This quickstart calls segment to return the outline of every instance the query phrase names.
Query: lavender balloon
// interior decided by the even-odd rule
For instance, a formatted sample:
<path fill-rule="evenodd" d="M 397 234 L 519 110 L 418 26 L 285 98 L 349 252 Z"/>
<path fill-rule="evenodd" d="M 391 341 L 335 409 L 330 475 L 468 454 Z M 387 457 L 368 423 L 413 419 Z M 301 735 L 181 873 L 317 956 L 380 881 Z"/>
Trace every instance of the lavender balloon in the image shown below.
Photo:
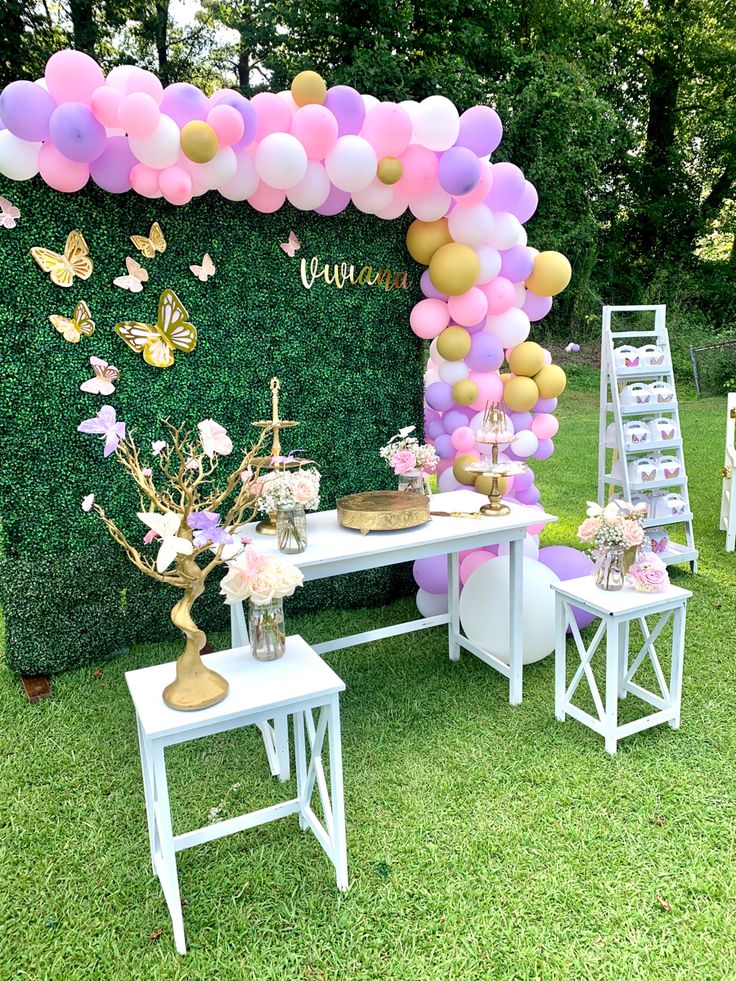
<path fill-rule="evenodd" d="M 90 174 L 95 183 L 103 189 L 111 193 L 123 193 L 131 189 L 130 172 L 138 163 L 129 147 L 127 138 L 123 136 L 115 136 L 108 139 L 106 147 L 102 154 L 90 164 Z"/>
<path fill-rule="evenodd" d="M 474 333 L 471 339 L 471 347 L 465 358 L 465 364 L 474 371 L 483 372 L 494 371 L 500 367 L 504 359 L 504 351 L 503 346 L 498 338 L 486 332 Z"/>
<path fill-rule="evenodd" d="M 478 157 L 468 148 L 455 146 L 445 151 L 441 157 L 438 170 L 438 180 L 441 187 L 449 194 L 456 196 L 461 196 L 470 192 L 476 187 L 480 178 L 481 169 Z"/>
<path fill-rule="evenodd" d="M 566 546 L 547 546 L 539 550 L 538 561 L 555 573 L 561 581 L 567 580 L 590 575 L 594 564 L 588 555 L 577 549 Z M 595 618 L 593 614 L 588 613 L 574 606 L 572 610 L 577 626 L 581 629 L 591 624 Z M 572 631 L 568 628 L 568 633 Z"/>
<path fill-rule="evenodd" d="M 49 125 L 50 139 L 61 154 L 72 161 L 88 163 L 97 159 L 105 151 L 107 140 L 105 127 L 97 120 L 89 106 L 76 102 L 67 102 L 58 106 L 50 116 Z"/>
<path fill-rule="evenodd" d="M 435 449 L 438 455 L 442 459 L 452 459 L 455 455 L 455 450 L 452 444 L 450 435 L 442 434 L 435 439 L 434 444 Z"/>
<path fill-rule="evenodd" d="M 420 278 L 420 287 L 425 297 L 431 299 L 436 299 L 447 300 L 447 296 L 436 289 L 432 283 L 429 274 L 429 270 L 425 269 Z"/>
<path fill-rule="evenodd" d="M 425 431 L 429 439 L 434 440 L 441 436 L 445 435 L 445 429 L 442 420 L 438 418 L 427 421 L 427 417 L 429 414 L 436 415 L 435 411 L 425 407 Z"/>
<path fill-rule="evenodd" d="M 493 177 L 493 182 L 490 193 L 484 201 L 493 211 L 513 211 L 514 206 L 521 200 L 525 187 L 525 179 L 523 173 L 516 165 L 506 162 L 501 162 L 493 165 L 492 171 Z"/>
<path fill-rule="evenodd" d="M 342 190 L 332 185 L 328 196 L 324 203 L 318 207 L 314 209 L 315 213 L 325 216 L 333 216 L 345 210 L 350 202 L 351 198 L 350 193 Z"/>
<path fill-rule="evenodd" d="M 455 145 L 459 147 L 466 147 L 479 157 L 483 157 L 493 152 L 500 144 L 503 132 L 503 126 L 497 113 L 489 107 L 480 105 L 469 108 L 461 115 L 459 134 Z"/>
<path fill-rule="evenodd" d="M 356 135 L 360 132 L 365 116 L 365 105 L 360 93 L 350 86 L 340 85 L 328 89 L 323 105 L 332 112 L 338 122 L 338 132 L 340 136 L 347 135 Z"/>
<path fill-rule="evenodd" d="M 517 433 L 521 431 L 530 429 L 532 421 L 532 415 L 528 412 L 512 412 L 508 414 L 514 426 L 514 432 Z"/>
<path fill-rule="evenodd" d="M 515 495 L 520 504 L 531 505 L 535 504 L 540 500 L 541 494 L 534 484 L 525 490 L 517 491 L 515 488 Z"/>
<path fill-rule="evenodd" d="M 445 555 L 437 555 L 416 560 L 413 565 L 413 576 L 418 586 L 429 593 L 438 594 L 446 593 L 448 589 L 447 562 Z"/>
<path fill-rule="evenodd" d="M 475 334 L 483 330 L 485 326 L 486 321 L 486 317 L 483 317 L 483 319 L 477 323 L 471 326 L 465 326 L 464 328 L 467 332 L 471 334 Z"/>
<path fill-rule="evenodd" d="M 454 402 L 452 391 L 452 386 L 444 382 L 439 381 L 433 383 L 428 386 L 425 392 L 425 397 L 426 401 L 430 407 L 442 412 L 445 412 L 453 406 Z"/>
<path fill-rule="evenodd" d="M 534 471 L 529 467 L 522 473 L 514 476 L 513 481 L 513 488 L 515 492 L 522 492 L 527 490 L 533 485 L 535 477 Z"/>
<path fill-rule="evenodd" d="M 528 317 L 531 322 L 535 322 L 540 320 L 549 313 L 552 307 L 552 297 L 542 297 L 527 289 L 524 303 L 521 309 Z"/>
<path fill-rule="evenodd" d="M 468 418 L 465 412 L 459 409 L 452 409 L 444 414 L 443 421 L 444 429 L 446 433 L 450 434 L 459 428 L 468 424 Z"/>
<path fill-rule="evenodd" d="M 7 85 L 0 95 L 0 116 L 6 128 L 18 138 L 31 142 L 45 141 L 49 136 L 49 120 L 56 107 L 56 102 L 44 88 L 28 80 L 18 80 Z"/>
<path fill-rule="evenodd" d="M 556 410 L 558 403 L 557 398 L 552 398 L 550 399 L 539 399 L 533 408 L 534 412 L 545 413 L 551 413 Z"/>
<path fill-rule="evenodd" d="M 554 453 L 554 444 L 552 439 L 540 440 L 537 450 L 534 455 L 535 459 L 540 460 L 546 460 Z"/>
<path fill-rule="evenodd" d="M 159 107 L 161 113 L 170 116 L 181 129 L 188 122 L 194 120 L 205 120 L 209 107 L 209 100 L 197 87 L 188 83 L 173 83 L 164 89 L 163 97 Z"/>
<path fill-rule="evenodd" d="M 500 274 L 512 283 L 520 283 L 527 279 L 532 273 L 534 266 L 534 251 L 527 246 L 517 245 L 501 252 L 501 267 Z"/>
<path fill-rule="evenodd" d="M 537 209 L 538 203 L 538 195 L 534 186 L 527 180 L 521 197 L 511 210 L 522 224 L 529 220 L 533 216 Z"/>

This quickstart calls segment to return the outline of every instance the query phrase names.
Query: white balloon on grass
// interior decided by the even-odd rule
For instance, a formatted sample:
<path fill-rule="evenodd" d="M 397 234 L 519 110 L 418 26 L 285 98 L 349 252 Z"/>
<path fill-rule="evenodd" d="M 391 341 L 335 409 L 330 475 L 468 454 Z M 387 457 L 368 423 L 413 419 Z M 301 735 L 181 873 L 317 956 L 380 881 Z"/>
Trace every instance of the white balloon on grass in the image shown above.
<path fill-rule="evenodd" d="M 261 179 L 272 188 L 286 190 L 296 186 L 304 177 L 307 171 L 308 161 L 306 152 L 300 141 L 289 133 L 274 132 L 267 135 L 260 141 L 255 156 L 256 168 Z"/>
<path fill-rule="evenodd" d="M 416 604 L 419 611 L 423 617 L 430 617 L 448 613 L 448 594 L 436 594 L 430 593 L 423 589 L 419 589 L 416 598 Z"/>
<path fill-rule="evenodd" d="M 332 183 L 341 190 L 351 192 L 362 190 L 370 185 L 376 176 L 377 160 L 375 152 L 369 142 L 359 136 L 347 135 L 339 138 L 325 159 L 325 167 Z"/>
<path fill-rule="evenodd" d="M 298 184 L 287 190 L 287 197 L 291 204 L 299 210 L 310 211 L 322 205 L 328 198 L 331 186 L 329 178 L 323 165 L 315 161 L 309 161 L 304 177 Z"/>
<path fill-rule="evenodd" d="M 485 563 L 473 572 L 466 582 L 460 598 L 460 618 L 466 636 L 481 648 L 497 657 L 507 665 L 510 661 L 509 637 L 510 559 L 504 555 Z M 555 646 L 555 597 L 550 585 L 560 580 L 553 572 L 539 562 L 529 558 L 523 564 L 523 612 L 518 614 L 518 625 L 522 627 L 524 664 L 534 663 L 549 655 Z"/>
<path fill-rule="evenodd" d="M 145 137 L 129 137 L 129 146 L 135 157 L 142 163 L 154 169 L 162 169 L 173 165 L 178 162 L 180 155 L 180 131 L 175 121 L 163 112 L 153 133 Z"/>
<path fill-rule="evenodd" d="M 8 129 L 0 130 L 0 173 L 11 180 L 24 181 L 33 178 L 38 172 L 38 157 L 42 142 L 33 142 L 20 139 L 14 135 Z"/>
<path fill-rule="evenodd" d="M 449 231 L 454 241 L 471 246 L 479 246 L 490 241 L 494 232 L 494 216 L 491 210 L 483 203 L 469 205 L 457 205 L 449 215 L 448 224 Z"/>
<path fill-rule="evenodd" d="M 429 149 L 436 151 L 443 151 L 453 146 L 458 136 L 460 126 L 459 115 L 455 106 L 450 100 L 443 96 L 435 95 L 424 99 L 420 104 L 413 118 L 414 137 L 420 143 Z"/>

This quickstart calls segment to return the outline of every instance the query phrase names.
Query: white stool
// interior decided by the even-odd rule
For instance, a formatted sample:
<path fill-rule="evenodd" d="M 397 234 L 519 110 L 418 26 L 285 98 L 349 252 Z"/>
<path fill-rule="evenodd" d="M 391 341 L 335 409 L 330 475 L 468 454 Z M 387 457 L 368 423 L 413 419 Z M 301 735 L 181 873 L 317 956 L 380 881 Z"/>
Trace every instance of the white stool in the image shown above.
<path fill-rule="evenodd" d="M 568 715 L 604 736 L 606 751 L 615 755 L 618 739 L 668 721 L 671 728 L 679 728 L 680 718 L 685 631 L 686 603 L 692 592 L 670 585 L 661 593 L 640 593 L 629 587 L 611 592 L 599 589 L 591 575 L 550 585 L 556 597 L 555 715 L 562 722 Z M 630 693 L 651 705 L 656 711 L 632 722 L 618 725 L 618 701 Z M 653 644 L 671 616 L 673 621 L 671 666 L 668 684 Z M 572 613 L 572 607 L 579 607 L 601 619 L 588 648 L 584 643 Z M 602 700 L 591 667 L 591 660 L 605 634 L 606 654 L 605 692 Z M 596 711 L 597 718 L 571 703 L 583 676 L 587 681 Z M 660 691 L 656 694 L 635 683 L 633 679 L 646 657 L 652 667 Z M 569 624 L 580 660 L 569 685 L 567 680 L 566 629 Z M 643 647 L 629 660 L 629 625 L 638 620 L 644 640 Z M 645 620 L 650 616 L 659 616 L 651 631 Z"/>
<path fill-rule="evenodd" d="M 176 865 L 177 851 L 296 813 L 302 830 L 310 828 L 335 867 L 338 890 L 347 891 L 348 884 L 339 706 L 339 693 L 346 688 L 343 682 L 300 636 L 288 637 L 284 658 L 270 662 L 254 661 L 247 646 L 207 655 L 207 665 L 227 678 L 230 688 L 225 700 L 214 706 L 193 712 L 174 711 L 162 701 L 163 688 L 175 678 L 174 662 L 126 672 L 126 681 L 135 707 L 141 756 L 152 866 L 160 881 L 171 916 L 176 947 L 180 954 L 187 953 Z M 297 798 L 174 836 L 171 820 L 164 751 L 168 746 L 263 722 L 276 716 L 293 717 Z M 318 819 L 310 804 L 316 786 L 320 797 L 325 824 Z M 329 792 L 321 757 L 325 736 L 329 747 Z"/>

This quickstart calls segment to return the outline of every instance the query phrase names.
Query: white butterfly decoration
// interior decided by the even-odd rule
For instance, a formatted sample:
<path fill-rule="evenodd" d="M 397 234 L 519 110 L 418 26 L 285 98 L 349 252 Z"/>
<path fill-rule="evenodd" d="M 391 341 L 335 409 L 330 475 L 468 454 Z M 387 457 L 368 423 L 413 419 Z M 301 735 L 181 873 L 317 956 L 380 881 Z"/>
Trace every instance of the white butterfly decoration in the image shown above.
<path fill-rule="evenodd" d="M 113 394 L 116 386 L 112 384 L 120 378 L 120 370 L 115 366 L 102 359 L 92 356 L 89 360 L 94 372 L 94 377 L 84 382 L 80 386 L 80 390 L 85 392 L 107 396 Z"/>
<path fill-rule="evenodd" d="M 114 279 L 113 284 L 123 289 L 137 294 L 143 290 L 143 283 L 149 280 L 149 276 L 148 271 L 135 260 L 128 256 L 125 261 L 128 274 Z"/>
<path fill-rule="evenodd" d="M 4 197 L 0 196 L 0 226 L 10 229 L 14 228 L 20 216 L 20 210 L 12 204 L 9 200 Z"/>
<path fill-rule="evenodd" d="M 192 264 L 189 268 L 196 278 L 205 283 L 209 278 L 215 276 L 216 268 L 208 252 L 203 257 L 201 265 Z"/>
<path fill-rule="evenodd" d="M 281 249 L 288 255 L 293 258 L 297 250 L 301 249 L 301 243 L 293 231 L 290 231 L 288 241 L 280 244 Z"/>
<path fill-rule="evenodd" d="M 167 512 L 163 514 L 154 512 L 139 512 L 137 517 L 162 539 L 156 561 L 156 568 L 159 573 L 163 574 L 180 554 L 187 555 L 191 554 L 193 550 L 192 541 L 177 536 L 182 520 L 182 516 L 173 512 Z"/>

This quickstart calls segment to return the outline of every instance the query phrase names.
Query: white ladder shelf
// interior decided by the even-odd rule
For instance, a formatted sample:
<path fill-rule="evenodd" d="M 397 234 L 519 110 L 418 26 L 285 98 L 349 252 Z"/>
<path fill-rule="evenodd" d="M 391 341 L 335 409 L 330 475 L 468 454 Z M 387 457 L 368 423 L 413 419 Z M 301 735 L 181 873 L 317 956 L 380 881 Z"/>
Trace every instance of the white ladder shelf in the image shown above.
<path fill-rule="evenodd" d="M 692 572 L 697 572 L 698 552 L 694 545 L 693 516 L 690 505 L 678 405 L 675 393 L 670 401 L 632 405 L 622 404 L 621 393 L 630 382 L 664 382 L 675 392 L 675 386 L 664 305 L 650 306 L 604 306 L 602 316 L 601 371 L 600 386 L 598 492 L 598 503 L 604 506 L 606 495 L 630 501 L 632 492 L 636 495 L 646 491 L 666 490 L 678 493 L 686 503 L 685 513 L 648 517 L 644 522 L 645 528 L 678 525 L 684 525 L 686 545 L 670 541 L 666 549 L 658 555 L 667 564 L 690 562 Z M 680 461 L 680 473 L 677 477 L 663 480 L 636 481 L 631 478 L 629 466 L 632 460 L 660 451 L 676 453 Z M 634 447 L 626 440 L 624 426 L 627 421 L 637 418 L 644 420 L 658 416 L 671 419 L 676 428 L 676 438 L 667 441 L 650 440 Z M 639 364 L 633 367 L 624 367 L 617 363 L 615 348 L 623 344 L 655 344 L 664 354 L 663 364 L 650 366 Z M 619 313 L 640 313 L 653 315 L 654 330 L 612 330 L 612 315 Z"/>

